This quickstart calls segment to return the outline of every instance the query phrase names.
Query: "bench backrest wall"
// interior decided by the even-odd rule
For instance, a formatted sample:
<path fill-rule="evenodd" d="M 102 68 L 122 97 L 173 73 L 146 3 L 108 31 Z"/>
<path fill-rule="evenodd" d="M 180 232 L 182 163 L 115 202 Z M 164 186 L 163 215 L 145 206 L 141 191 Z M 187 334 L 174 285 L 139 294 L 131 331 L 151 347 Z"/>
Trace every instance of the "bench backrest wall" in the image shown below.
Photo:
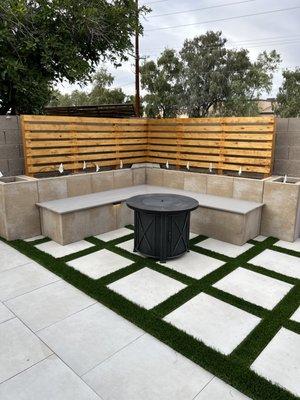
<path fill-rule="evenodd" d="M 26 174 L 30 175 L 57 170 L 61 162 L 66 170 L 78 171 L 82 169 L 84 161 L 90 167 L 95 167 L 97 163 L 102 167 L 109 167 L 114 168 L 121 165 L 146 162 L 167 163 L 174 165 L 178 168 L 188 166 L 203 169 L 212 168 L 220 173 L 224 171 L 241 171 L 245 173 L 254 173 L 266 176 L 272 173 L 275 134 L 275 120 L 273 116 L 263 117 L 194 118 L 158 119 L 122 119 L 44 116 L 29 116 L 25 115 L 20 118 L 24 142 Z"/>

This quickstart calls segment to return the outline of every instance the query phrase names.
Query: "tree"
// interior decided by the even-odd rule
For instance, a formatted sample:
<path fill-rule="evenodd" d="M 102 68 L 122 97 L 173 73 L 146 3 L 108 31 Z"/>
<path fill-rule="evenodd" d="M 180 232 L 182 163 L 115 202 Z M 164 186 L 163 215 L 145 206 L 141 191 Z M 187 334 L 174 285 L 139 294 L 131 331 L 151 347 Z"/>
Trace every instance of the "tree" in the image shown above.
<path fill-rule="evenodd" d="M 148 117 L 175 117 L 178 113 L 180 109 L 180 99 L 182 95 L 182 86 L 180 81 L 181 77 L 182 64 L 176 54 L 175 50 L 166 49 L 156 61 L 148 61 L 143 64 L 140 70 L 141 74 L 141 84 L 143 89 L 146 89 L 148 93 L 144 96 L 143 101 L 145 104 L 145 112 Z"/>
<path fill-rule="evenodd" d="M 114 77 L 103 68 L 102 67 L 93 77 L 93 88 L 89 96 L 89 100 L 90 104 L 94 105 L 103 104 L 120 104 L 125 102 L 126 96 L 124 92 L 123 92 L 121 88 L 116 88 L 112 89 L 110 88 L 114 81 Z"/>
<path fill-rule="evenodd" d="M 255 101 L 263 91 L 269 92 L 272 86 L 273 73 L 276 69 L 280 60 L 279 55 L 274 51 L 260 54 L 255 62 L 251 62 L 247 50 L 230 50 L 225 47 L 226 39 L 222 38 L 222 32 L 209 32 L 191 40 L 186 40 L 180 53 L 183 64 L 183 73 L 184 95 L 182 102 L 190 117 L 202 117 L 212 113 L 216 115 L 252 115 L 259 112 Z"/>
<path fill-rule="evenodd" d="M 13 113 L 33 113 L 42 112 L 44 105 L 48 103 L 51 96 L 51 85 L 64 79 L 72 83 L 79 81 L 87 81 L 89 74 L 94 71 L 97 64 L 105 59 L 116 64 L 127 59 L 126 52 L 132 48 L 131 38 L 136 28 L 136 6 L 134 0 L 26 0 L 0 0 L 0 114 L 5 114 L 10 108 Z"/>
<path fill-rule="evenodd" d="M 239 116 L 244 115 L 255 115 L 259 114 L 257 99 L 265 92 L 270 92 L 272 86 L 273 74 L 276 70 L 280 61 L 279 55 L 274 51 L 264 52 L 253 62 L 250 58 L 247 49 L 233 50 L 226 48 L 226 41 L 221 32 L 208 32 L 185 42 L 178 56 L 174 50 L 165 50 L 157 62 L 147 61 L 141 69 L 142 87 L 148 91 L 144 98 L 146 114 L 152 117 L 156 116 L 171 117 L 176 116 L 180 113 L 186 113 L 191 117 L 204 117 L 208 115 Z"/>
<path fill-rule="evenodd" d="M 121 88 L 117 88 L 111 89 L 110 86 L 114 83 L 114 78 L 104 67 L 99 70 L 91 77 L 93 86 L 90 92 L 75 90 L 70 94 L 62 94 L 57 90 L 53 90 L 49 106 L 78 106 L 108 104 L 122 104 L 128 100 L 126 95 Z"/>
<path fill-rule="evenodd" d="M 227 58 L 228 92 L 225 101 L 221 102 L 217 108 L 217 112 L 221 115 L 226 116 L 254 116 L 259 114 L 259 107 L 258 100 L 264 92 L 269 93 L 272 88 L 273 74 L 276 70 L 280 61 L 280 57 L 274 50 L 269 53 L 264 52 L 259 55 L 256 61 L 252 62 L 249 57 L 248 51 L 243 49 L 239 51 L 227 51 Z"/>
<path fill-rule="evenodd" d="M 275 110 L 276 114 L 283 118 L 296 117 L 300 117 L 300 68 L 296 68 L 295 70 L 285 70 L 283 73 L 283 81 L 282 85 L 279 89 L 276 101 L 277 105 Z"/>
<path fill-rule="evenodd" d="M 209 32 L 191 40 L 186 40 L 180 53 L 183 64 L 183 75 L 184 95 L 182 102 L 186 109 L 189 117 L 197 117 L 206 116 L 211 108 L 215 107 L 225 99 L 228 90 L 226 69 L 227 71 L 227 52 L 225 46 L 226 40 L 221 37 L 221 32 Z"/>

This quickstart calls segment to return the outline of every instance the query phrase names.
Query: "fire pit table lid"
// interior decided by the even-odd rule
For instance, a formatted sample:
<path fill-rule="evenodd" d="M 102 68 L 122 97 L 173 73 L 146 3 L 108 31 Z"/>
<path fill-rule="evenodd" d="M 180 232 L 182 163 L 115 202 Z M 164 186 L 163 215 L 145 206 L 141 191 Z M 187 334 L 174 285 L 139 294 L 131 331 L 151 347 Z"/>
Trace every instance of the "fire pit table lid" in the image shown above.
<path fill-rule="evenodd" d="M 131 209 L 159 213 L 174 213 L 186 211 L 191 211 L 197 208 L 199 204 L 197 200 L 187 196 L 172 194 L 155 193 L 151 194 L 139 195 L 129 198 L 126 203 Z"/>

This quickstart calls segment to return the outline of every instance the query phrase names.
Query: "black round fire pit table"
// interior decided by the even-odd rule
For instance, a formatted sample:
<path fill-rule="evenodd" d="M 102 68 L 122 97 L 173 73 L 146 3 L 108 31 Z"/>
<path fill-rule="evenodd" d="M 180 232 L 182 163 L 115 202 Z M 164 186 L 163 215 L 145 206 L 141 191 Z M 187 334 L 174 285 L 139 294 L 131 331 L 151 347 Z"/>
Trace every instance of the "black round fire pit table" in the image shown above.
<path fill-rule="evenodd" d="M 173 194 L 154 194 L 139 195 L 132 197 L 126 201 L 127 206 L 134 210 L 134 251 L 153 258 L 158 259 L 162 262 L 166 262 L 167 259 L 178 257 L 188 251 L 189 247 L 190 212 L 198 207 L 199 203 L 195 199 L 185 196 Z"/>

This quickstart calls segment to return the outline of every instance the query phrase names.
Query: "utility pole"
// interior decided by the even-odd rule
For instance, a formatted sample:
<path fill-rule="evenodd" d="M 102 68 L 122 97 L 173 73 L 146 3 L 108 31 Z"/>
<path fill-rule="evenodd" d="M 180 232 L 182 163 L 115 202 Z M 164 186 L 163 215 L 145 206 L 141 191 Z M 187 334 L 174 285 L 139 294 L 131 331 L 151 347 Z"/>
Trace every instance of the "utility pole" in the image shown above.
<path fill-rule="evenodd" d="M 138 117 L 142 116 L 141 115 L 140 104 L 140 65 L 139 44 L 139 9 L 138 0 L 136 0 L 136 22 L 135 43 L 135 110 Z"/>

